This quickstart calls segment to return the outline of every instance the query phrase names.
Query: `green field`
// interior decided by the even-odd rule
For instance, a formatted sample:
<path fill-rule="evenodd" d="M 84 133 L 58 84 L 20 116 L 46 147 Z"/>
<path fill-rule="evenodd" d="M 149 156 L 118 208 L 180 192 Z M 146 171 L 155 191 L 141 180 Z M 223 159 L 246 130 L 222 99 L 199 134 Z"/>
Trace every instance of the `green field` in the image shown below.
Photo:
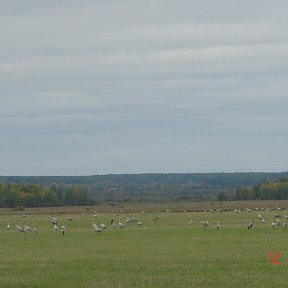
<path fill-rule="evenodd" d="M 265 224 L 260 223 L 257 211 L 236 213 L 231 211 L 222 213 L 198 212 L 178 212 L 168 211 L 148 212 L 144 215 L 138 212 L 121 212 L 116 216 L 110 212 L 108 207 L 94 216 L 96 208 L 71 208 L 46 209 L 32 209 L 21 212 L 10 210 L 1 210 L 0 217 L 1 228 L 0 233 L 0 287 L 121 287 L 266 287 L 286 287 L 288 280 L 287 268 L 288 264 L 288 228 L 281 227 L 273 229 L 271 225 L 273 218 L 272 212 L 268 211 L 260 212 L 266 220 Z M 62 213 L 58 215 L 59 227 L 65 222 L 66 232 L 64 238 L 59 231 L 54 233 L 49 212 L 56 213 Z M 123 222 L 129 216 L 133 216 L 143 223 L 142 228 L 135 223 L 129 223 L 122 229 L 111 225 L 109 220 L 114 219 L 114 223 Z M 16 224 L 24 226 L 35 227 L 39 230 L 38 234 L 31 233 L 21 234 L 15 228 Z M 279 265 L 271 265 L 269 259 L 269 251 L 280 253 Z M 100 224 L 102 220 L 108 229 L 98 234 L 93 231 L 92 222 Z M 248 232 L 247 225 L 254 217 L 255 223 L 253 229 Z M 210 228 L 204 228 L 201 224 L 201 220 L 209 220 Z M 218 220 L 221 225 L 220 231 L 215 230 Z M 5 229 L 8 221 L 11 229 Z M 193 225 L 187 224 L 192 217 Z M 283 210 L 281 221 L 285 222 Z M 160 218 L 156 221 L 151 220 L 156 216 Z M 262 205 L 267 206 L 272 203 L 267 202 Z M 249 207 L 253 206 L 253 202 L 249 202 Z M 67 216 L 71 217 L 72 221 L 67 220 Z"/>

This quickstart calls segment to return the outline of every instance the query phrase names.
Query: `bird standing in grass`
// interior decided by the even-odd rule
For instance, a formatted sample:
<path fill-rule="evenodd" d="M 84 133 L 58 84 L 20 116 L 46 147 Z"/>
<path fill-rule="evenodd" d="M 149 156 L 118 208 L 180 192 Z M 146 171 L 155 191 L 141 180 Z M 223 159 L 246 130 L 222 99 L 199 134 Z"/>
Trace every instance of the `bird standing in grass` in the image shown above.
<path fill-rule="evenodd" d="M 102 221 L 100 225 L 101 229 L 106 229 L 106 226 Z"/>
<path fill-rule="evenodd" d="M 20 233 L 21 234 L 26 232 L 24 228 L 18 225 L 16 225 L 16 228 Z"/>
<path fill-rule="evenodd" d="M 193 224 L 193 220 L 191 219 L 188 223 L 188 225 L 192 225 Z"/>
<path fill-rule="evenodd" d="M 61 226 L 61 230 L 63 237 L 65 233 L 65 226 L 64 224 Z"/>
<path fill-rule="evenodd" d="M 217 231 L 219 231 L 221 227 L 221 226 L 218 221 L 218 224 L 216 226 Z"/>
<path fill-rule="evenodd" d="M 247 225 L 248 230 L 251 230 L 252 229 L 254 224 L 254 220 L 252 220 L 252 222 Z"/>
<path fill-rule="evenodd" d="M 120 223 L 120 220 L 118 224 L 119 228 L 124 228 L 126 226 L 121 222 Z"/>
<path fill-rule="evenodd" d="M 209 222 L 207 221 L 201 221 L 204 227 L 205 229 L 205 227 L 209 227 Z"/>
<path fill-rule="evenodd" d="M 94 223 L 92 224 L 95 232 L 100 233 L 102 230 Z"/>
<path fill-rule="evenodd" d="M 51 221 L 53 225 L 57 225 L 58 221 L 58 220 L 55 216 L 53 217 L 52 217 Z"/>
<path fill-rule="evenodd" d="M 265 222 L 265 219 L 263 217 L 261 221 L 264 225 Z"/>
<path fill-rule="evenodd" d="M 160 219 L 159 218 L 158 216 L 154 217 L 153 220 L 154 222 Z"/>
<path fill-rule="evenodd" d="M 24 228 L 25 232 L 27 232 L 31 231 L 31 228 L 29 226 L 25 225 Z"/>

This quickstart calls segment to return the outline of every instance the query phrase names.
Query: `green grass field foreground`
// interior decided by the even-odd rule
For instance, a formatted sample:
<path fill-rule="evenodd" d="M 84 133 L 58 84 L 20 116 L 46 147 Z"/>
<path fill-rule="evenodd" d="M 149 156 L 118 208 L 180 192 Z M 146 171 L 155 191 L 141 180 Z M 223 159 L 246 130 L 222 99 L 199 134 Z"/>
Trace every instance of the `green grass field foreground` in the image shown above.
<path fill-rule="evenodd" d="M 272 229 L 271 224 L 274 219 L 273 213 L 279 214 L 282 224 L 286 222 L 285 216 L 287 210 L 259 211 L 237 213 L 230 211 L 221 213 L 180 211 L 166 210 L 139 212 L 144 207 L 138 206 L 135 212 L 117 211 L 113 215 L 111 207 L 100 209 L 92 207 L 88 208 L 28 209 L 22 212 L 5 209 L 0 211 L 0 272 L 0 287 L 65 287 L 69 288 L 78 287 L 185 287 L 287 287 L 288 279 L 287 269 L 288 263 L 288 229 L 282 226 Z M 15 229 L 15 224 L 38 229 L 38 234 L 31 232 L 21 234 Z M 246 207 L 276 207 L 275 202 L 261 202 L 263 203 L 246 202 Z M 126 217 L 135 217 L 144 224 L 126 223 L 125 228 L 119 228 L 118 222 L 125 223 Z M 62 212 L 55 216 L 59 219 L 58 232 L 54 231 L 50 213 Z M 99 225 L 103 221 L 107 228 L 100 233 L 96 233 L 93 229 L 92 223 Z M 247 224 L 254 220 L 254 225 L 251 230 L 247 230 Z M 66 233 L 62 236 L 60 227 L 65 223 Z M 281 208 L 288 207 L 287 202 L 278 202 Z M 200 221 L 209 221 L 209 227 L 205 228 Z M 215 230 L 218 220 L 221 226 L 220 231 Z M 259 214 L 266 220 L 262 223 Z M 5 228 L 9 222 L 10 229 Z M 114 226 L 110 223 L 113 218 Z M 193 223 L 189 225 L 191 218 Z M 232 208 L 236 208 L 233 203 Z"/>

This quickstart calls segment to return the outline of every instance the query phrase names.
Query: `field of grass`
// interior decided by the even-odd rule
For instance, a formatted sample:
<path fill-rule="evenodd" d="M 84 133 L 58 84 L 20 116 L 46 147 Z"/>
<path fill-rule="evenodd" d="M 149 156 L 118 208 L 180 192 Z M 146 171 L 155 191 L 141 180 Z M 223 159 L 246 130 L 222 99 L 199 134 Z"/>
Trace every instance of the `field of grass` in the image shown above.
<path fill-rule="evenodd" d="M 64 238 L 59 231 L 54 233 L 49 208 L 16 212 L 12 210 L 2 210 L 0 214 L 0 287 L 70 287 L 85 287 L 89 288 L 100 287 L 246 287 L 286 287 L 288 282 L 287 268 L 288 264 L 288 228 L 281 227 L 273 229 L 271 225 L 273 218 L 272 212 L 267 211 L 261 212 L 267 222 L 263 224 L 257 219 L 258 211 L 237 213 L 231 211 L 222 213 L 198 212 L 176 212 L 170 211 L 148 212 L 144 215 L 138 212 L 121 212 L 116 216 L 107 211 L 99 213 L 95 218 L 93 209 L 81 208 L 76 209 L 58 208 L 58 212 L 66 213 L 57 215 L 60 227 L 65 222 L 66 232 Z M 143 223 L 143 228 L 129 222 L 124 229 L 114 228 L 110 223 L 111 219 L 124 222 L 131 215 Z M 23 235 L 16 231 L 15 224 L 35 227 L 39 230 L 38 234 L 28 233 Z M 107 226 L 107 230 L 97 234 L 93 231 L 92 222 L 99 224 L 102 220 Z M 279 251 L 279 265 L 270 264 L 269 251 L 274 252 Z M 253 230 L 247 231 L 247 225 L 254 217 L 255 223 Z M 210 228 L 204 228 L 201 224 L 201 220 L 209 220 Z M 215 230 L 218 220 L 221 225 L 220 231 Z M 11 229 L 5 229 L 8 221 Z M 192 217 L 193 225 L 187 224 Z M 156 216 L 160 218 L 156 221 L 151 220 Z M 253 202 L 249 202 L 249 207 L 253 206 Z M 68 214 L 73 220 L 67 220 Z M 139 211 L 141 207 L 134 210 Z"/>

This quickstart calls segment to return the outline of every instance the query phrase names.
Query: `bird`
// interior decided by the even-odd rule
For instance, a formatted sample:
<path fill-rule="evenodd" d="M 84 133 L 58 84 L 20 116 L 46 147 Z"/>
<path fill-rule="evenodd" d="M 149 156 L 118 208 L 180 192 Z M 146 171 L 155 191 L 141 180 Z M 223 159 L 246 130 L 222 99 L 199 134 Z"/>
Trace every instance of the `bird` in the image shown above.
<path fill-rule="evenodd" d="M 261 219 L 264 217 L 260 214 L 258 214 L 258 218 Z"/>
<path fill-rule="evenodd" d="M 276 226 L 277 227 L 281 226 L 281 222 L 278 217 L 275 222 Z"/>
<path fill-rule="evenodd" d="M 252 229 L 254 224 L 254 220 L 252 220 L 252 222 L 247 225 L 248 230 L 251 230 Z"/>
<path fill-rule="evenodd" d="M 15 225 L 17 230 L 21 233 L 19 234 L 23 233 L 27 233 L 26 232 L 23 227 L 19 226 L 20 225 Z"/>
<path fill-rule="evenodd" d="M 205 229 L 205 227 L 209 227 L 209 222 L 207 221 L 201 221 L 204 227 Z"/>
<path fill-rule="evenodd" d="M 265 222 L 265 219 L 263 217 L 261 221 L 264 225 Z"/>
<path fill-rule="evenodd" d="M 29 226 L 25 225 L 24 228 L 25 232 L 27 232 L 31 231 L 31 228 Z"/>
<path fill-rule="evenodd" d="M 102 230 L 94 223 L 92 224 L 95 232 L 100 233 Z"/>
<path fill-rule="evenodd" d="M 52 217 L 51 221 L 54 226 L 57 225 L 58 221 L 58 220 L 55 216 L 53 217 Z"/>
<path fill-rule="evenodd" d="M 9 220 L 8 223 L 6 227 L 6 229 L 10 229 Z"/>
<path fill-rule="evenodd" d="M 138 220 L 137 225 L 142 227 L 143 224 L 140 220 L 139 222 Z"/>
<path fill-rule="evenodd" d="M 56 222 L 54 225 L 54 232 L 57 232 L 58 231 L 58 227 Z"/>
<path fill-rule="evenodd" d="M 191 219 L 188 223 L 188 225 L 192 225 L 193 224 L 193 220 Z"/>
<path fill-rule="evenodd" d="M 221 226 L 218 221 L 218 224 L 216 226 L 217 231 L 219 231 L 221 227 Z"/>
<path fill-rule="evenodd" d="M 274 227 L 275 229 L 276 225 L 275 220 L 274 222 L 273 220 L 271 225 L 273 229 Z"/>
<path fill-rule="evenodd" d="M 61 226 L 61 230 L 63 237 L 65 233 L 65 226 L 64 224 Z"/>
<path fill-rule="evenodd" d="M 127 223 L 137 222 L 138 220 L 134 217 L 129 217 L 124 221 Z"/>
<path fill-rule="evenodd" d="M 118 224 L 119 228 L 124 228 L 126 226 L 121 222 L 120 223 L 120 220 Z"/>
<path fill-rule="evenodd" d="M 100 225 L 101 229 L 106 229 L 106 226 L 102 221 Z"/>
<path fill-rule="evenodd" d="M 154 217 L 153 220 L 154 222 L 160 219 L 159 218 L 158 216 Z"/>

